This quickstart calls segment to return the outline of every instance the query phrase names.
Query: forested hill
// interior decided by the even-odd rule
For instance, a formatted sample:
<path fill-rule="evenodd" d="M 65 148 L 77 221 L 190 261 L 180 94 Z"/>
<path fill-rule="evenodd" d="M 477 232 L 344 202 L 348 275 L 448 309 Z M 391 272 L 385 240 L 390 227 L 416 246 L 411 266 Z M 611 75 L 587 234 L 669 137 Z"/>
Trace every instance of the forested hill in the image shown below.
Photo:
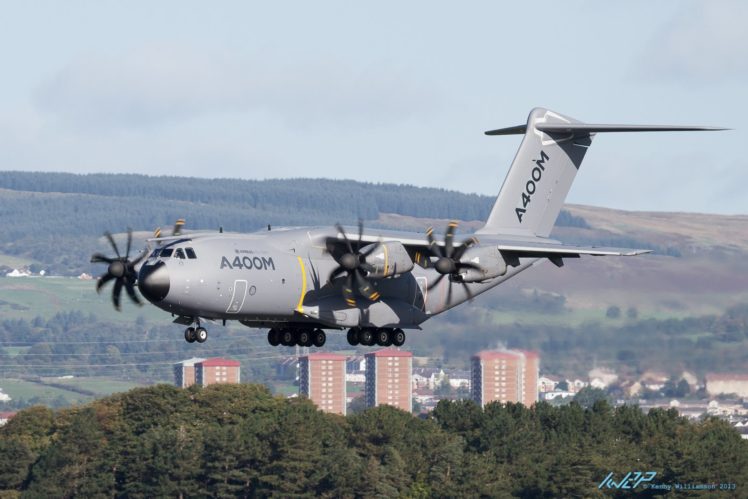
<path fill-rule="evenodd" d="M 86 174 L 27 172 L 0 172 L 0 188 L 18 193 L 4 192 L 3 199 L 12 196 L 17 203 L 59 207 L 55 214 L 64 217 L 71 212 L 83 219 L 78 227 L 68 227 L 84 233 L 94 230 L 91 218 L 109 206 L 96 208 L 102 197 L 111 198 L 112 205 L 126 200 L 127 204 L 115 213 L 106 213 L 107 228 L 121 221 L 131 224 L 148 226 L 157 220 L 173 221 L 174 217 L 190 216 L 190 226 L 194 228 L 215 228 L 218 223 L 229 225 L 235 230 L 257 229 L 268 223 L 305 225 L 313 223 L 354 222 L 360 217 L 366 220 L 375 220 L 384 212 L 423 218 L 453 218 L 461 220 L 485 220 L 496 197 L 462 193 L 445 189 L 425 188 L 406 185 L 365 183 L 347 180 L 313 179 L 308 178 L 276 180 L 210 179 L 122 174 Z M 584 223 L 565 213 L 560 224 Z M 3 202 L 3 214 L 10 208 Z M 30 198 L 24 194 L 39 193 Z"/>
<path fill-rule="evenodd" d="M 34 260 L 53 273 L 74 274 L 88 269 L 87 259 L 96 248 L 95 238 L 105 231 L 122 232 L 128 227 L 149 232 L 158 226 L 169 227 L 179 218 L 187 218 L 187 229 L 215 229 L 222 227 L 229 231 L 254 231 L 268 224 L 285 226 L 350 224 L 362 217 L 370 226 L 385 213 L 430 219 L 486 220 L 495 197 L 404 185 L 363 183 L 347 180 L 306 179 L 268 180 L 208 179 L 180 177 L 155 177 L 127 174 L 86 174 L 0 171 L 0 254 L 7 254 Z M 560 225 L 586 226 L 584 220 L 563 212 L 559 220 Z"/>

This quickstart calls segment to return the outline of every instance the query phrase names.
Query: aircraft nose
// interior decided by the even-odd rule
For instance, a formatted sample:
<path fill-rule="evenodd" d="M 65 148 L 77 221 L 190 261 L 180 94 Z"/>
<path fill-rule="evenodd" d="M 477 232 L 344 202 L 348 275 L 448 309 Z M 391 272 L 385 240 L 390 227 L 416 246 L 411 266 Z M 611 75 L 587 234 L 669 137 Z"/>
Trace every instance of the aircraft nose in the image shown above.
<path fill-rule="evenodd" d="M 164 262 L 157 262 L 156 264 L 142 267 L 139 274 L 138 281 L 138 286 L 140 291 L 146 299 L 153 303 L 162 301 L 168 294 L 170 287 L 169 275 Z"/>

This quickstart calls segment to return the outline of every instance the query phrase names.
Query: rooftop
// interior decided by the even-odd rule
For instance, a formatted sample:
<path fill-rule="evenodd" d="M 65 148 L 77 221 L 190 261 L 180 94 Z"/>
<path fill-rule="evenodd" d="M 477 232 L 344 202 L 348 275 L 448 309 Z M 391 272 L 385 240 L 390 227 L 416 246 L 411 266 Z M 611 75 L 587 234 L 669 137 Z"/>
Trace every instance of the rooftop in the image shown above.
<path fill-rule="evenodd" d="M 515 359 L 521 356 L 528 358 L 538 358 L 538 353 L 533 351 L 513 350 L 484 350 L 474 355 L 473 359 L 487 360 L 498 359 Z"/>
<path fill-rule="evenodd" d="M 311 361 L 321 360 L 325 360 L 346 361 L 347 357 L 344 355 L 332 353 L 319 352 L 315 352 L 301 357 L 301 359 L 306 358 Z"/>
<path fill-rule="evenodd" d="M 408 351 L 399 350 L 392 348 L 387 348 L 373 352 L 367 353 L 366 357 L 374 356 L 372 357 L 411 357 L 413 356 L 412 352 Z"/>
<path fill-rule="evenodd" d="M 197 363 L 204 367 L 224 366 L 229 367 L 238 367 L 241 365 L 239 361 L 229 359 L 219 358 L 210 358 Z"/>

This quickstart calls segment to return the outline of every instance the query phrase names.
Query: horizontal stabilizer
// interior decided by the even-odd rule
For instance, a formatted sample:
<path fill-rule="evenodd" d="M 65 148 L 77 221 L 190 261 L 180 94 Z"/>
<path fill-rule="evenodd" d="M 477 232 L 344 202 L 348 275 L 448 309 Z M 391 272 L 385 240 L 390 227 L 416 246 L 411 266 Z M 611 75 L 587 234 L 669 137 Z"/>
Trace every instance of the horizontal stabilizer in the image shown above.
<path fill-rule="evenodd" d="M 716 131 L 729 130 L 728 128 L 701 126 L 677 125 L 626 125 L 604 124 L 568 123 L 537 123 L 534 129 L 548 133 L 561 133 L 565 134 L 570 133 L 587 134 L 611 132 L 642 132 L 665 131 Z M 502 135 L 522 135 L 526 133 L 527 125 L 516 126 L 487 131 L 486 130 L 485 135 L 493 136 Z"/>
<path fill-rule="evenodd" d="M 726 130 L 726 128 L 699 126 L 659 125 L 623 125 L 601 124 L 571 123 L 539 123 L 535 125 L 535 129 L 548 133 L 583 133 L 588 134 L 606 132 L 639 132 L 662 131 L 715 131 Z"/>

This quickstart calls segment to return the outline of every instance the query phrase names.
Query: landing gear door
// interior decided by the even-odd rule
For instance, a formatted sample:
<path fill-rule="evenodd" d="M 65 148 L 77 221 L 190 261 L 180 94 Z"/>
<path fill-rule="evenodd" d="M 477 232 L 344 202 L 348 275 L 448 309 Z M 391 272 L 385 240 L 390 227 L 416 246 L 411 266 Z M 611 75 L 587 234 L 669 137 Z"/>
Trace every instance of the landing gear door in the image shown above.
<path fill-rule="evenodd" d="M 239 313 L 243 306 L 246 296 L 248 284 L 246 280 L 236 280 L 234 283 L 231 301 L 226 311 L 228 313 L 232 313 L 234 314 Z"/>

